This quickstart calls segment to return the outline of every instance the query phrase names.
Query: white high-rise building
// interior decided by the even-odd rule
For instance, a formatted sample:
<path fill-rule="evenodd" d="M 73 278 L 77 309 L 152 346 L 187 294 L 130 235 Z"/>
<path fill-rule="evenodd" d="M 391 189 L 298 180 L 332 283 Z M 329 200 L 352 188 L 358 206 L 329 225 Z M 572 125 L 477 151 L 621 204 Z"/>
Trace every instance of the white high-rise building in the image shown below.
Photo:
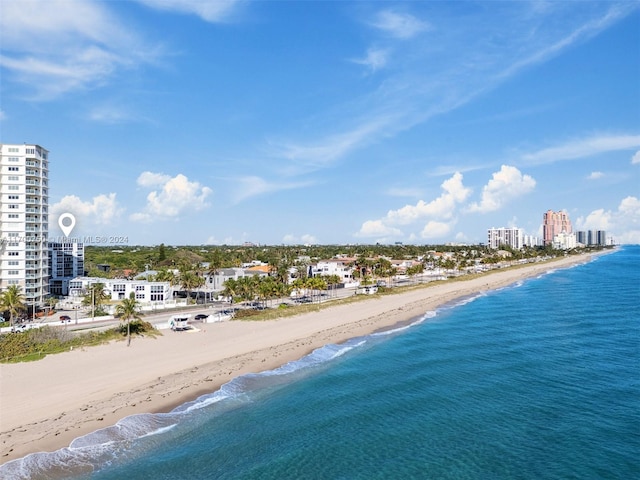
<path fill-rule="evenodd" d="M 506 228 L 490 228 L 487 232 L 487 244 L 489 248 L 496 249 L 500 248 L 500 246 L 505 245 L 509 246 L 515 249 L 520 249 L 524 246 L 523 239 L 523 231 L 519 228 Z"/>
<path fill-rule="evenodd" d="M 10 285 L 21 285 L 26 305 L 32 308 L 42 307 L 48 294 L 49 260 L 47 239 L 48 233 L 48 151 L 38 145 L 20 144 L 0 144 L 0 291 L 4 291 Z"/>

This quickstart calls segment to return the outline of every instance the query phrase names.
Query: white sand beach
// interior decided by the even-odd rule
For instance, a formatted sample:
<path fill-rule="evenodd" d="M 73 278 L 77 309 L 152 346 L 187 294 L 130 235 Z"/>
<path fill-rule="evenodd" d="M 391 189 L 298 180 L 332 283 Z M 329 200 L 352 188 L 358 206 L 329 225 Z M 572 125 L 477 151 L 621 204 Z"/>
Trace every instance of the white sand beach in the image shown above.
<path fill-rule="evenodd" d="M 134 338 L 129 348 L 124 341 L 52 355 L 36 362 L 0 365 L 0 410 L 1 464 L 34 452 L 55 450 L 69 445 L 74 438 L 116 423 L 119 419 L 135 413 L 168 411 L 180 404 L 217 389 L 231 379 L 245 373 L 269 370 L 296 359 L 326 344 L 343 342 L 351 338 L 371 333 L 420 316 L 454 299 L 505 286 L 549 270 L 587 261 L 590 257 L 585 255 L 567 257 L 543 263 L 495 271 L 473 279 L 444 282 L 398 294 L 371 298 L 350 304 L 329 306 L 315 312 L 269 321 L 233 321 L 205 324 L 199 332 L 177 333 L 168 331 L 156 338 Z"/>

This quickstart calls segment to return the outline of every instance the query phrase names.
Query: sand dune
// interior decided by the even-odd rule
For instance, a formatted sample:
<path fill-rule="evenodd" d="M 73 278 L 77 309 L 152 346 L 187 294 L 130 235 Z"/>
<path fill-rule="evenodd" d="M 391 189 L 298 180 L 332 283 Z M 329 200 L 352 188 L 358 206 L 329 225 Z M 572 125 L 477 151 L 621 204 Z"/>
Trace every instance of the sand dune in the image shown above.
<path fill-rule="evenodd" d="M 208 392 L 212 392 L 231 379 L 245 373 L 273 369 L 289 361 L 300 358 L 314 349 L 330 343 L 338 343 L 410 320 L 453 300 L 485 290 L 496 289 L 554 268 L 560 268 L 589 260 L 588 256 L 573 256 L 520 268 L 500 270 L 475 279 L 442 283 L 396 295 L 391 295 L 346 305 L 331 306 L 320 311 L 272 321 L 235 321 L 207 324 L 197 333 L 167 333 L 157 338 L 134 339 L 129 349 L 124 341 L 49 356 L 38 362 L 0 365 L 0 409 L 1 463 L 38 451 L 52 451 L 67 446 L 76 437 L 116 423 L 119 419 L 135 413 L 168 411 L 178 405 Z"/>

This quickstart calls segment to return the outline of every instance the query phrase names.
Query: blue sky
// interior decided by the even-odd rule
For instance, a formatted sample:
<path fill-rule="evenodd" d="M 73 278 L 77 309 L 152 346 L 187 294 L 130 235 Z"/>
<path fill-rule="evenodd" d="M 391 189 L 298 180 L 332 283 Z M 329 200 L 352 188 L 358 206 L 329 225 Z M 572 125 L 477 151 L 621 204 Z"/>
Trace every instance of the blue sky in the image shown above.
<path fill-rule="evenodd" d="M 540 235 L 542 215 L 546 210 L 567 210 L 576 229 L 605 229 L 620 243 L 640 243 L 640 2 L 372 2 L 140 0 L 136 1 L 4 0 L 0 4 L 0 142 L 37 143 L 50 150 L 51 235 L 59 235 L 58 214 L 71 211 L 77 220 L 73 236 L 124 236 L 129 244 L 206 244 L 393 243 L 431 244 L 485 242 L 487 228 L 517 226 L 532 235 Z"/>

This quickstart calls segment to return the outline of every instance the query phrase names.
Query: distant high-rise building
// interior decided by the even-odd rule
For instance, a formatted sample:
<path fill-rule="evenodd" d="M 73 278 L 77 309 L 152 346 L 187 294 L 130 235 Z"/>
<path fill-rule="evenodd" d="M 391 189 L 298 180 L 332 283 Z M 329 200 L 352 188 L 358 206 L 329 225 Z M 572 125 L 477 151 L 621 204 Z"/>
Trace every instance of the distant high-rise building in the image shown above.
<path fill-rule="evenodd" d="M 603 246 L 611 244 L 612 240 L 609 238 L 607 238 L 606 231 L 602 230 L 591 230 L 587 231 L 578 231 L 576 234 L 577 242 L 589 246 Z"/>
<path fill-rule="evenodd" d="M 572 225 L 567 213 L 563 212 L 555 212 L 550 210 L 543 214 L 543 239 L 544 245 L 552 245 L 555 236 L 561 233 L 572 233 Z"/>
<path fill-rule="evenodd" d="M 515 249 L 519 249 L 523 247 L 524 243 L 524 238 L 522 229 L 516 228 L 492 228 L 488 229 L 487 244 L 490 248 L 496 249 L 503 245 L 509 246 Z"/>
<path fill-rule="evenodd" d="M 3 247 L 0 251 L 0 290 L 4 291 L 9 285 L 20 285 L 27 305 L 32 308 L 42 307 L 48 294 L 48 279 L 49 275 L 48 258 L 48 151 L 38 145 L 27 145 L 0 144 L 0 239 Z"/>
<path fill-rule="evenodd" d="M 50 294 L 60 296 L 66 296 L 69 292 L 69 282 L 75 278 L 80 277 L 84 275 L 84 243 L 70 241 L 65 243 L 59 243 L 53 242 L 49 243 L 49 255 L 50 273 L 49 288 Z"/>

